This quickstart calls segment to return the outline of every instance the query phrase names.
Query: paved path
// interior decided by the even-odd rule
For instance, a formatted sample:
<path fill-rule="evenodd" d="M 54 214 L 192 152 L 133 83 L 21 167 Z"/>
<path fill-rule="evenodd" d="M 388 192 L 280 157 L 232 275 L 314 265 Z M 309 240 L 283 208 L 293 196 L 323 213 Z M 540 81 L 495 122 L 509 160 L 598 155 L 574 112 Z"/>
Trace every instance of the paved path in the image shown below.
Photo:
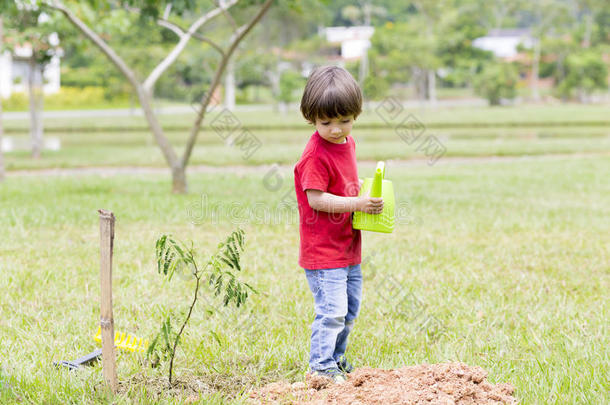
<path fill-rule="evenodd" d="M 385 160 L 388 168 L 427 166 L 432 167 L 451 165 L 459 165 L 483 163 L 488 164 L 508 162 L 545 161 L 602 157 L 610 157 L 610 152 L 595 153 L 555 154 L 539 155 L 515 156 L 453 157 L 444 157 L 437 161 L 434 166 L 428 166 L 428 159 L 394 160 Z M 167 167 L 154 167 L 120 166 L 114 167 L 94 166 L 92 167 L 15 170 L 6 172 L 6 177 L 30 177 L 53 176 L 78 176 L 95 175 L 104 176 L 166 174 L 171 173 Z M 188 166 L 187 173 L 221 173 L 244 174 L 267 173 L 275 167 L 282 172 L 291 172 L 294 165 L 279 165 L 268 164 L 264 165 L 239 165 L 221 166 L 199 165 Z M 367 168 L 376 166 L 376 161 L 360 161 L 358 166 Z"/>

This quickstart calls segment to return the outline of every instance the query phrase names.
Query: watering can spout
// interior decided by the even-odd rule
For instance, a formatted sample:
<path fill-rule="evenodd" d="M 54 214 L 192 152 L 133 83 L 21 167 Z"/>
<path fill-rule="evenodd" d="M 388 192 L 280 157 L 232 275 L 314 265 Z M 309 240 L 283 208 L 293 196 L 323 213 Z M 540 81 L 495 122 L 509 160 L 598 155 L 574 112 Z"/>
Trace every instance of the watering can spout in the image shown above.
<path fill-rule="evenodd" d="M 382 197 L 382 184 L 385 174 L 385 165 L 383 161 L 379 161 L 377 165 L 374 177 L 370 196 L 373 197 L 378 198 Z"/>

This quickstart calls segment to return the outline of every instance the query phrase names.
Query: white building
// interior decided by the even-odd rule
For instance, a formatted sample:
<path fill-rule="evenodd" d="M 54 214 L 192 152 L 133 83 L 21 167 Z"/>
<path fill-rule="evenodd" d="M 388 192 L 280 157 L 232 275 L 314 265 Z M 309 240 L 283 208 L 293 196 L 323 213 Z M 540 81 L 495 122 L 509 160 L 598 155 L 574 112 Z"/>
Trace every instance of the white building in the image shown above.
<path fill-rule="evenodd" d="M 8 98 L 15 92 L 27 92 L 27 84 L 29 68 L 29 59 L 32 54 L 32 50 L 30 46 L 16 47 L 14 54 L 6 51 L 0 55 L 0 96 L 4 98 Z M 45 94 L 50 94 L 57 93 L 60 88 L 60 57 L 56 55 L 51 60 L 46 66 L 43 73 L 43 90 Z"/>
<path fill-rule="evenodd" d="M 370 26 L 354 26 L 350 27 L 328 27 L 323 30 L 327 41 L 331 43 L 336 43 L 341 45 L 341 57 L 346 60 L 359 59 L 366 53 L 371 44 L 370 39 L 374 32 L 374 27 Z"/>
<path fill-rule="evenodd" d="M 490 30 L 486 36 L 477 38 L 473 41 L 473 46 L 477 48 L 493 52 L 496 57 L 505 59 L 506 58 L 513 58 L 519 53 L 517 48 L 520 44 L 526 48 L 532 48 L 535 42 L 528 29 L 496 29 L 494 30 Z"/>

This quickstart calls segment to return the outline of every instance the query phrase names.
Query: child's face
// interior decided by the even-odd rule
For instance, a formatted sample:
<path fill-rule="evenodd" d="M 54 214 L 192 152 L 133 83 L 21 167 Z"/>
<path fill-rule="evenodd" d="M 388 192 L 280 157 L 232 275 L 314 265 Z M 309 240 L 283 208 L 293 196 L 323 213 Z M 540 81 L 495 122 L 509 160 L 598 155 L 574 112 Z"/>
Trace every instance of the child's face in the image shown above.
<path fill-rule="evenodd" d="M 316 118 L 315 127 L 321 137 L 326 140 L 333 143 L 344 143 L 347 136 L 350 135 L 354 119 L 352 115 L 344 117 L 328 118 Z"/>

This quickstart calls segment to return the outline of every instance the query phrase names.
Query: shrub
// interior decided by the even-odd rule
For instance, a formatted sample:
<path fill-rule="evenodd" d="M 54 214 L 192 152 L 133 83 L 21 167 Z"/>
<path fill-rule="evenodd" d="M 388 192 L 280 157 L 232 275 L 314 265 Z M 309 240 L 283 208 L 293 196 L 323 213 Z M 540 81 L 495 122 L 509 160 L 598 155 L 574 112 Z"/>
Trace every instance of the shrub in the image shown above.
<path fill-rule="evenodd" d="M 91 105 L 97 105 L 105 103 L 104 96 L 104 91 L 102 87 L 86 87 L 82 88 L 70 87 L 61 87 L 59 92 L 45 96 L 45 108 L 54 109 L 67 109 L 82 108 L 82 106 Z"/>
<path fill-rule="evenodd" d="M 281 73 L 280 80 L 280 89 L 279 100 L 283 102 L 288 103 L 295 100 L 295 94 L 296 90 L 303 88 L 305 84 L 306 79 L 298 72 L 291 70 L 287 70 Z"/>
<path fill-rule="evenodd" d="M 3 109 L 6 111 L 22 111 L 28 109 L 28 98 L 26 94 L 21 92 L 17 93 L 12 93 L 12 95 L 6 99 L 3 99 L 2 102 Z"/>
<path fill-rule="evenodd" d="M 109 100 L 106 97 L 106 93 L 104 87 L 92 86 L 80 88 L 76 87 L 65 87 L 63 85 L 57 93 L 44 95 L 44 109 L 56 110 L 69 109 L 98 108 L 101 106 L 110 105 L 117 102 L 127 102 L 127 98 L 116 98 Z M 3 101 L 3 108 L 7 111 L 26 111 L 29 107 L 28 94 L 20 92 L 14 93 L 8 98 Z"/>
<path fill-rule="evenodd" d="M 601 52 L 593 50 L 585 50 L 580 52 L 568 55 L 565 62 L 566 75 L 556 88 L 556 92 L 563 98 L 571 98 L 576 92 L 579 96 L 581 101 L 585 101 L 586 97 L 592 94 L 595 89 L 605 89 L 607 86 L 608 69 L 602 58 Z"/>
<path fill-rule="evenodd" d="M 475 92 L 484 97 L 489 101 L 490 105 L 499 105 L 502 99 L 512 99 L 516 97 L 516 87 L 518 79 L 518 74 L 514 65 L 506 63 L 494 63 L 496 62 L 485 65 L 481 73 L 475 78 L 474 83 Z"/>

